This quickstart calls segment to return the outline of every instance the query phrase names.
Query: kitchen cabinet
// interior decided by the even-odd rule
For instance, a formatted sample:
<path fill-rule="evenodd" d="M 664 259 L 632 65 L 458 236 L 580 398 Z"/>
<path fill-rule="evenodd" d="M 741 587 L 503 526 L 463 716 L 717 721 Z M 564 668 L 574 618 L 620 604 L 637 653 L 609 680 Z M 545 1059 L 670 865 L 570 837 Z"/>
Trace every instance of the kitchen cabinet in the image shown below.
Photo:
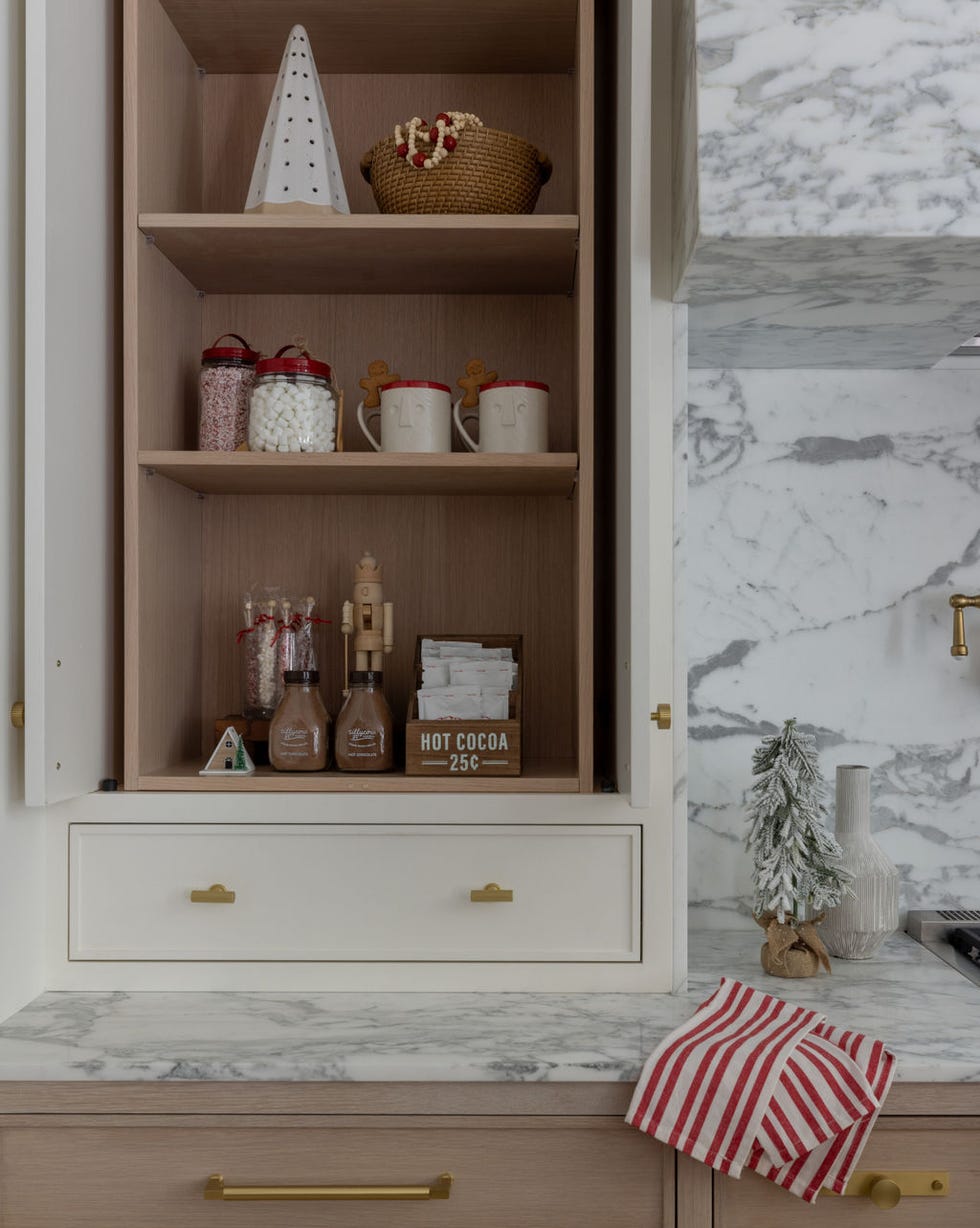
<path fill-rule="evenodd" d="M 980 1185 L 972 1159 L 980 1136 L 980 1097 L 972 1085 L 896 1084 L 862 1155 L 853 1180 L 869 1191 L 875 1180 L 891 1179 L 906 1189 L 896 1206 L 879 1207 L 867 1193 L 838 1196 L 822 1193 L 816 1203 L 799 1211 L 816 1225 L 852 1228 L 878 1222 L 884 1209 L 888 1223 L 913 1225 L 917 1228 L 973 1228 Z M 716 1173 L 678 1153 L 676 1170 L 677 1208 L 676 1228 L 765 1228 L 782 1223 L 793 1210 L 792 1196 L 750 1171 L 737 1180 Z M 909 1194 L 910 1174 L 920 1193 Z"/>
<path fill-rule="evenodd" d="M 509 1087 L 389 1085 L 337 1097 L 333 1086 L 273 1085 L 276 1110 L 226 1111 L 236 1103 L 256 1102 L 255 1085 L 215 1089 L 224 1110 L 173 1115 L 190 1096 L 167 1097 L 130 1085 L 114 1098 L 128 1109 L 54 1115 L 45 1124 L 9 1113 L 0 1118 L 2 1219 L 5 1228 L 39 1228 L 59 1221 L 70 1204 L 73 1225 L 109 1228 L 159 1224 L 162 1218 L 190 1226 L 228 1219 L 234 1223 L 293 1226 L 329 1223 L 348 1228 L 375 1228 L 386 1223 L 477 1228 L 504 1223 L 543 1228 L 560 1223 L 571 1228 L 664 1228 L 672 1222 L 672 1153 L 633 1131 L 607 1109 L 607 1089 L 544 1087 L 522 1097 L 527 1110 L 515 1113 Z M 239 1201 L 220 1212 L 215 1205 L 223 1185 L 227 1196 L 257 1185 L 268 1187 L 261 1201 Z M 322 1197 L 336 1186 L 369 1186 L 360 1199 Z M 418 1111 L 426 1103 L 451 1102 L 455 1111 Z M 320 1196 L 314 1200 L 290 1198 L 298 1186 Z M 210 1178 L 213 1197 L 204 1197 Z"/>
<path fill-rule="evenodd" d="M 125 839 L 116 892 L 88 866 L 82 880 L 68 847 L 87 825 L 205 824 L 228 854 L 214 882 L 242 873 L 235 832 L 285 825 L 246 877 L 270 909 L 287 881 L 288 826 L 397 824 L 420 834 L 413 855 L 452 867 L 455 826 L 496 830 L 507 857 L 491 855 L 466 890 L 506 877 L 522 858 L 521 827 L 554 837 L 510 905 L 483 908 L 480 937 L 468 951 L 432 940 L 431 896 L 408 919 L 416 988 L 671 989 L 683 975 L 683 787 L 673 734 L 650 719 L 661 704 L 685 707 L 674 620 L 674 411 L 684 365 L 683 329 L 664 289 L 671 248 L 670 5 L 553 0 L 530 13 L 508 0 L 454 24 L 454 35 L 377 39 L 377 30 L 406 26 L 404 6 L 319 0 L 286 19 L 274 0 L 251 0 L 241 20 L 229 23 L 219 3 L 175 0 L 50 0 L 27 9 L 27 320 L 36 367 L 27 439 L 27 800 L 48 809 L 49 987 L 192 987 L 205 963 L 212 988 L 262 988 L 300 950 L 286 983 L 295 988 L 405 987 L 409 971 L 387 946 L 309 937 L 288 906 L 261 953 L 245 929 L 219 943 L 206 931 L 154 947 L 107 939 L 109 929 L 149 934 L 163 917 L 141 886 L 156 876 Z M 525 636 L 524 773 L 518 778 L 355 777 L 339 773 L 227 780 L 199 777 L 217 717 L 240 706 L 236 624 L 239 595 L 258 579 L 315 591 L 328 617 L 347 595 L 352 565 L 367 545 L 381 558 L 400 627 L 386 686 L 397 718 L 406 710 L 415 634 L 466 631 Z M 195 452 L 195 383 L 201 348 L 231 326 L 268 352 L 300 334 L 339 371 L 351 414 L 358 378 L 375 357 L 450 381 L 476 353 L 494 367 L 551 382 L 551 452 L 541 456 L 377 457 L 364 451 L 293 459 Z M 547 149 L 557 169 L 530 217 L 378 216 L 356 163 L 393 118 L 463 104 Z M 324 220 L 242 215 L 242 198 L 288 22 L 306 21 L 323 77 L 353 213 Z M 616 864 L 579 853 L 567 875 L 563 840 L 607 826 Z M 335 644 L 322 654 L 327 695 L 339 693 L 341 655 Z M 441 7 L 418 0 L 406 25 L 432 32 Z M 188 855 L 177 878 L 205 889 L 200 866 Z M 95 792 L 104 777 L 120 781 L 116 794 Z M 364 868 L 338 854 L 356 884 Z M 312 862 L 328 868 L 322 840 Z"/>
<path fill-rule="evenodd" d="M 980 1124 L 977 1120 L 884 1118 L 879 1122 L 860 1160 L 859 1173 L 893 1175 L 913 1172 L 928 1174 L 923 1195 L 902 1197 L 897 1206 L 881 1208 L 867 1195 L 836 1196 L 821 1194 L 809 1217 L 816 1228 L 858 1228 L 887 1210 L 889 1223 L 914 1224 L 916 1228 L 971 1228 L 975 1224 L 980 1181 L 970 1162 L 980 1139 Z M 737 1182 L 718 1177 L 713 1178 L 714 1228 L 759 1228 L 768 1221 L 775 1223 L 785 1209 L 786 1193 L 751 1172 Z M 945 1192 L 929 1190 L 933 1179 L 948 1187 Z"/>
<path fill-rule="evenodd" d="M 73 824 L 70 837 L 70 952 L 73 959 L 299 960 L 632 962 L 640 960 L 640 827 L 527 825 L 393 825 Z M 206 892 L 220 874 L 225 891 L 194 900 L 193 891 Z M 487 891 L 489 867 L 501 883 Z M 588 906 L 589 900 L 603 901 L 601 911 Z"/>
<path fill-rule="evenodd" d="M 240 704 L 241 656 L 234 633 L 242 594 L 261 576 L 290 592 L 314 592 L 330 618 L 348 595 L 353 564 L 366 544 L 385 566 L 385 596 L 395 599 L 399 643 L 384 667 L 387 698 L 400 718 L 409 705 L 416 635 L 446 631 L 520 633 L 524 640 L 524 752 L 534 790 L 592 792 L 597 771 L 594 724 L 597 689 L 610 675 L 607 644 L 595 658 L 594 611 L 604 607 L 593 578 L 594 538 L 605 539 L 595 502 L 595 259 L 593 128 L 595 17 L 590 3 L 553 5 L 554 31 L 565 51 L 558 74 L 550 40 L 527 29 L 510 72 L 493 72 L 501 58 L 463 21 L 452 44 L 420 46 L 406 75 L 404 56 L 388 48 L 351 73 L 345 47 L 356 58 L 378 29 L 403 24 L 395 9 L 369 7 L 341 33 L 329 19 L 339 5 L 320 5 L 309 33 L 314 53 L 327 44 L 338 66 L 323 78 L 354 214 L 323 218 L 240 214 L 283 41 L 282 5 L 253 4 L 248 18 L 228 23 L 219 4 L 142 0 L 124 6 L 124 495 L 129 546 L 125 574 L 125 788 L 186 791 L 215 786 L 196 772 L 214 741 L 214 719 Z M 401 494 L 388 456 L 381 475 L 348 421 L 344 445 L 363 452 L 356 470 L 338 453 L 316 467 L 344 474 L 348 484 L 300 495 L 309 458 L 277 458 L 285 487 L 268 493 L 258 470 L 231 462 L 236 481 L 217 484 L 166 476 L 198 454 L 187 402 L 203 344 L 232 326 L 267 354 L 303 334 L 311 353 L 331 361 L 354 409 L 358 378 L 379 355 L 408 376 L 454 381 L 475 354 L 503 373 L 528 373 L 551 384 L 551 447 L 575 469 L 574 481 L 556 495 L 525 487 L 526 458 L 448 456 L 444 475 L 419 472 L 414 455 L 399 456 L 399 470 L 417 475 L 413 490 Z M 531 218 L 379 216 L 357 166 L 360 154 L 386 133 L 380 117 L 435 111 L 464 93 L 467 111 L 498 116 L 552 155 L 559 167 Z M 396 770 L 394 778 L 320 773 L 288 781 L 308 791 L 432 790 L 431 781 L 408 780 Z M 335 629 L 320 658 L 327 699 L 342 691 L 342 655 Z M 455 792 L 504 789 L 500 780 L 463 775 L 451 781 Z M 413 5 L 411 23 L 438 24 L 440 8 Z M 470 471 L 495 470 L 486 495 L 474 495 Z M 496 13 L 504 27 L 517 19 L 519 9 L 507 2 Z M 549 71 L 538 72 L 544 42 Z M 228 458 L 208 456 L 214 470 Z"/>
<path fill-rule="evenodd" d="M 59 1221 L 70 1199 L 73 1225 L 155 1225 L 163 1214 L 189 1225 L 213 1222 L 222 1188 L 235 1206 L 222 1214 L 237 1223 L 283 1225 L 323 1223 L 328 1193 L 359 1185 L 388 1198 L 329 1200 L 330 1222 L 355 1228 L 387 1222 L 475 1226 L 505 1223 L 633 1228 L 764 1228 L 804 1213 L 817 1224 L 876 1225 L 882 1212 L 869 1198 L 822 1196 L 811 1209 L 752 1173 L 739 1180 L 723 1177 L 624 1125 L 630 1088 L 614 1083 L 396 1083 L 83 1083 L 4 1083 L 0 1089 L 0 1180 L 3 1228 L 40 1228 Z M 978 1180 L 972 1163 L 980 1122 L 976 1089 L 967 1085 L 897 1085 L 861 1160 L 860 1173 L 914 1171 L 945 1183 L 947 1192 L 900 1199 L 885 1223 L 973 1228 Z M 259 1200 L 243 1198 L 255 1186 L 265 1187 Z M 298 1188 L 321 1197 L 296 1199 Z"/>
<path fill-rule="evenodd" d="M 83 1129 L 55 1125 L 34 1131 L 3 1131 L 6 1155 L 3 1165 L 5 1223 L 17 1228 L 55 1223 L 70 1193 L 73 1225 L 95 1228 L 135 1228 L 159 1224 L 161 1214 L 188 1227 L 215 1223 L 217 1199 L 203 1196 L 212 1171 L 225 1178 L 224 1193 L 231 1195 L 258 1184 L 269 1188 L 266 1199 L 217 1212 L 239 1224 L 263 1224 L 270 1228 L 323 1225 L 326 1211 L 335 1228 L 377 1228 L 385 1223 L 433 1228 L 441 1223 L 467 1228 L 490 1228 L 503 1222 L 545 1228 L 558 1222 L 571 1228 L 589 1228 L 599 1222 L 620 1228 L 660 1228 L 659 1184 L 648 1149 L 622 1137 L 623 1124 L 575 1118 L 556 1124 L 530 1119 L 405 1118 L 377 1118 L 369 1125 L 310 1120 L 267 1124 L 251 1121 L 212 1124 L 205 1118 L 144 1128 L 123 1119 Z M 377 1188 L 379 1197 L 356 1201 L 301 1200 L 290 1196 L 297 1188 L 325 1196 L 337 1185 Z M 387 1190 L 404 1186 L 435 1189 L 436 1195 L 401 1200 Z M 444 1170 L 453 1178 L 440 1199 L 438 1181 Z M 603 1174 L 603 1180 L 580 1181 L 588 1168 Z M 43 1180 L 54 1168 L 58 1179 Z"/>

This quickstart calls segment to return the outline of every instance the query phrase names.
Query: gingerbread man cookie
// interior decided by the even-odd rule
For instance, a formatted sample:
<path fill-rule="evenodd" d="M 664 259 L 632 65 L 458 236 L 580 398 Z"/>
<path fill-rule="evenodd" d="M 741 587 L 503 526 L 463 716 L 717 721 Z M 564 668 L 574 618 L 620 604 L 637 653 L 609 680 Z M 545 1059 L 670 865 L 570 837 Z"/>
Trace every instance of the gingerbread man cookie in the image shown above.
<path fill-rule="evenodd" d="M 466 391 L 461 403 L 462 408 L 476 408 L 479 403 L 479 395 L 480 389 L 483 385 L 494 382 L 498 378 L 496 372 L 487 372 L 483 360 L 479 359 L 472 359 L 466 363 L 466 375 L 457 381 L 459 387 Z"/>
<path fill-rule="evenodd" d="M 364 408 L 377 408 L 380 404 L 380 390 L 392 382 L 400 380 L 400 375 L 389 373 L 387 362 L 380 360 L 374 360 L 369 364 L 367 377 L 359 381 L 360 387 L 364 389 L 367 394 L 364 401 Z"/>

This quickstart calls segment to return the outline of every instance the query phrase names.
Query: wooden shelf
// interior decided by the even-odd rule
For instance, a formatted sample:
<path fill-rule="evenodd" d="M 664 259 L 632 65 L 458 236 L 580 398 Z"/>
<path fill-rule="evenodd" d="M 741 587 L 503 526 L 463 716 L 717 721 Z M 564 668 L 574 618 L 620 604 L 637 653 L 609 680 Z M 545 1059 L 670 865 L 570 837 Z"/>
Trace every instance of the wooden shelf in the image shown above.
<path fill-rule="evenodd" d="M 140 451 L 139 465 L 197 492 L 209 494 L 298 495 L 314 494 L 447 495 L 544 495 L 571 496 L 576 481 L 577 456 L 573 453 L 509 454 L 383 454 L 359 452 L 291 454 Z"/>
<path fill-rule="evenodd" d="M 563 73 L 573 71 L 577 0 L 489 0 L 481 5 L 462 8 L 442 0 L 414 0 L 408 15 L 403 0 L 292 0 L 287 6 L 280 0 L 236 0 L 230 15 L 227 0 L 161 0 L 162 6 L 196 62 L 209 73 L 276 73 L 290 28 L 295 22 L 306 26 L 320 73 L 450 73 L 464 70 L 479 73 Z"/>
<path fill-rule="evenodd" d="M 213 294 L 316 294 L 461 293 L 570 294 L 573 288 L 578 240 L 578 218 L 573 215 L 327 215 L 320 217 L 269 215 L 176 213 L 139 215 L 139 226 L 197 290 Z"/>
<path fill-rule="evenodd" d="M 138 789 L 156 791 L 254 793 L 258 792 L 392 793 L 574 793 L 580 791 L 575 762 L 562 760 L 527 762 L 521 777 L 489 777 L 468 779 L 455 777 L 406 777 L 403 772 L 363 775 L 331 771 L 320 773 L 280 773 L 268 767 L 258 768 L 254 776 L 245 778 L 223 777 L 203 777 L 198 774 L 207 756 L 166 768 L 155 774 L 140 776 Z"/>

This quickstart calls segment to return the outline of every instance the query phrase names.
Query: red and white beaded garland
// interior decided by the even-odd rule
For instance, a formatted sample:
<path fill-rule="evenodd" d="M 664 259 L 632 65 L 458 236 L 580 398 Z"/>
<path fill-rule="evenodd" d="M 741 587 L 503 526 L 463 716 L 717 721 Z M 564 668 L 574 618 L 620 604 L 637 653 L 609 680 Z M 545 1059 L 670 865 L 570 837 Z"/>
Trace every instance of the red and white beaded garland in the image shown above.
<path fill-rule="evenodd" d="M 459 136 L 468 125 L 483 126 L 482 120 L 474 114 L 454 111 L 439 113 L 431 126 L 419 117 L 413 117 L 408 124 L 407 139 L 401 124 L 395 124 L 394 139 L 397 155 L 407 160 L 410 165 L 417 169 L 431 169 L 439 165 L 457 146 Z M 428 150 L 424 151 L 418 148 L 419 143 L 429 146 Z"/>

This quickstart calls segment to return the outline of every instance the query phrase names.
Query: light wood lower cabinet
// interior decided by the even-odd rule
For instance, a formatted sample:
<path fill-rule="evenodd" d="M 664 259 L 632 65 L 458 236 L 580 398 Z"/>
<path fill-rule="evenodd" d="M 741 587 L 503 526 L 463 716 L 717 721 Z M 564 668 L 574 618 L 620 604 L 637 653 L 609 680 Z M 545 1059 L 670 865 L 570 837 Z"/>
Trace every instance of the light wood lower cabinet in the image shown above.
<path fill-rule="evenodd" d="M 893 1210 L 881 1210 L 866 1198 L 821 1196 L 812 1208 L 750 1173 L 738 1181 L 723 1177 L 626 1126 L 622 1119 L 632 1090 L 625 1084 L 202 1083 L 0 1083 L 0 1228 L 190 1228 L 213 1225 L 255 1228 L 548 1228 L 782 1228 L 797 1221 L 819 1228 L 976 1228 L 980 1221 L 980 1177 L 975 1160 L 980 1140 L 980 1088 L 964 1085 L 901 1085 L 893 1091 L 892 1115 L 882 1117 L 861 1159 L 860 1170 L 884 1173 L 908 1170 L 948 1174 L 948 1196 L 903 1198 Z M 259 1185 L 280 1196 L 299 1187 L 413 1187 L 416 1194 L 425 1192 L 451 1173 L 450 1197 L 369 1199 L 227 1201 L 203 1197 L 210 1176 L 220 1174 L 228 1191 Z"/>
<path fill-rule="evenodd" d="M 614 1117 L 397 1117 L 281 1119 L 191 1116 L 162 1125 L 121 1117 L 96 1125 L 55 1124 L 1 1131 L 2 1228 L 49 1228 L 70 1222 L 73 1228 L 193 1228 L 215 1224 L 269 1228 L 385 1228 L 502 1228 L 667 1228 L 663 1212 L 666 1149 L 644 1138 Z M 430 1186 L 445 1172 L 453 1175 L 450 1198 L 428 1200 L 286 1201 L 290 1188 L 316 1186 Z M 209 1175 L 220 1173 L 228 1187 L 277 1186 L 279 1198 L 223 1204 L 203 1198 Z"/>
<path fill-rule="evenodd" d="M 407 1084 L 391 1088 L 391 1113 L 301 1113 L 302 1106 L 323 1106 L 321 1088 L 270 1088 L 270 1113 L 227 1113 L 220 1088 L 213 1113 L 178 1114 L 182 1088 L 175 1088 L 166 1113 L 151 1111 L 162 1104 L 154 1089 L 130 1089 L 126 1112 L 0 1115 L 0 1227 L 7 1228 L 193 1228 L 215 1224 L 261 1228 L 414 1228 L 671 1228 L 673 1205 L 673 1154 L 609 1113 L 609 1087 L 575 1089 L 570 1100 L 560 1086 L 508 1096 L 508 1086 L 447 1089 Z M 287 1201 L 286 1193 L 302 1186 L 433 1186 L 446 1173 L 453 1175 L 448 1199 Z M 203 1196 L 211 1174 L 220 1174 L 229 1188 L 274 1186 L 281 1199 L 220 1202 Z M 482 1108 L 485 1113 L 404 1113 L 412 1103 L 421 1108 Z M 384 1104 L 384 1088 L 366 1086 L 365 1106 L 375 1110 Z M 186 1104 L 199 1104 L 210 1084 L 188 1085 Z M 539 1109 L 525 1114 L 501 1111 L 511 1098 L 513 1107 Z M 262 1100 L 262 1087 L 251 1084 L 252 1107 Z M 341 1088 L 340 1097 L 356 1102 L 357 1094 Z M 568 1113 L 591 1105 L 602 1113 Z"/>
<path fill-rule="evenodd" d="M 980 1145 L 980 1120 L 968 1118 L 884 1118 L 879 1121 L 859 1162 L 860 1173 L 917 1172 L 949 1172 L 949 1188 L 946 1196 L 903 1197 L 896 1207 L 883 1211 L 867 1197 L 821 1195 L 813 1207 L 804 1209 L 811 1228 L 861 1228 L 865 1225 L 902 1228 L 976 1228 L 980 1223 L 980 1172 L 976 1163 Z M 717 1174 L 713 1178 L 714 1228 L 784 1228 L 787 1215 L 787 1193 L 750 1172 L 737 1182 Z"/>
<path fill-rule="evenodd" d="M 980 1088 L 966 1084 L 896 1084 L 860 1160 L 857 1173 L 878 1175 L 910 1173 L 940 1175 L 947 1184 L 943 1196 L 903 1196 L 896 1206 L 883 1210 L 866 1196 L 821 1195 L 813 1206 L 806 1206 L 781 1189 L 748 1171 L 738 1180 L 715 1173 L 684 1155 L 676 1156 L 676 1228 L 783 1228 L 796 1217 L 814 1228 L 969 1228 L 980 1226 L 980 1171 L 975 1160 L 980 1149 Z"/>

